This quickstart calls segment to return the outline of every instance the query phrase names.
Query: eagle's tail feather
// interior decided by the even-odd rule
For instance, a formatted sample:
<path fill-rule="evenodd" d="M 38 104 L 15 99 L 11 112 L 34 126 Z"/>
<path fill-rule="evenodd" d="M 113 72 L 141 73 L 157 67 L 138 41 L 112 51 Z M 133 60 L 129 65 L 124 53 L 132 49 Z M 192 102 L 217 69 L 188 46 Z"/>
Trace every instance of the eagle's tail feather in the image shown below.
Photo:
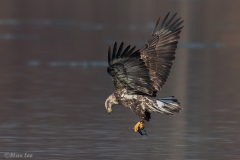
<path fill-rule="evenodd" d="M 157 99 L 157 106 L 158 104 L 157 108 L 159 111 L 160 112 L 164 114 L 170 115 L 174 115 L 175 112 L 177 112 L 177 113 L 182 110 L 182 106 L 181 108 L 180 104 L 176 98 L 175 100 L 173 96 L 171 96 L 169 97 Z"/>

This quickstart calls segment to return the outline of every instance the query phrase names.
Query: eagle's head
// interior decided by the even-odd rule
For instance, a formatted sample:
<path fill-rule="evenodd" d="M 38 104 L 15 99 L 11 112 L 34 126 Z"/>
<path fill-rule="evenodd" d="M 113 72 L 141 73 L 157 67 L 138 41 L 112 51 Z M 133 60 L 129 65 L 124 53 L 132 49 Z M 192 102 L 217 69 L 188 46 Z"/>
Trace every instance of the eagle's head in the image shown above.
<path fill-rule="evenodd" d="M 108 113 L 111 114 L 112 112 L 112 106 L 118 104 L 118 102 L 114 94 L 114 93 L 108 97 L 105 102 L 105 107 Z"/>

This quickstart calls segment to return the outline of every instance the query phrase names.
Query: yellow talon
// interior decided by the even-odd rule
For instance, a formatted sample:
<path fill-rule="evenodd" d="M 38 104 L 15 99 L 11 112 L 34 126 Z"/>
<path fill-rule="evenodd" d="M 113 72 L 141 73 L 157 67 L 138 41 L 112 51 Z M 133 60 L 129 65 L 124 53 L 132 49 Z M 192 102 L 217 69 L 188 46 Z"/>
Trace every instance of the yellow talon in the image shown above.
<path fill-rule="evenodd" d="M 134 127 L 135 128 L 133 128 L 136 133 L 139 129 L 145 128 L 144 127 L 142 122 L 138 122 Z"/>

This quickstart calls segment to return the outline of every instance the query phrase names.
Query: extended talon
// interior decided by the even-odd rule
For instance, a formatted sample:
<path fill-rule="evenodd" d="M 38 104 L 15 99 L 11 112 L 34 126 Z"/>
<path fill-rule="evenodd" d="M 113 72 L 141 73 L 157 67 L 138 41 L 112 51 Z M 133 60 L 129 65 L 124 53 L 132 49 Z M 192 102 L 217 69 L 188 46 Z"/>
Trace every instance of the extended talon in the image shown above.
<path fill-rule="evenodd" d="M 136 132 L 140 129 L 144 128 L 143 123 L 142 122 L 138 122 L 134 127 L 134 131 Z"/>

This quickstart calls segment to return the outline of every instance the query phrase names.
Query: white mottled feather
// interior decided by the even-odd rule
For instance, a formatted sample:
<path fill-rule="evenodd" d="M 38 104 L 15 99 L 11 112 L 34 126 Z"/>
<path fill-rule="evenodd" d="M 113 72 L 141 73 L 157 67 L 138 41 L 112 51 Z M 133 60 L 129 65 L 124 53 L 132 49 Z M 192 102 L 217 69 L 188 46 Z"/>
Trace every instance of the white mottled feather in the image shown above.
<path fill-rule="evenodd" d="M 173 113 L 167 110 L 166 107 L 167 107 L 166 104 L 158 100 L 157 101 L 157 106 L 160 112 L 164 114 L 173 114 Z"/>

